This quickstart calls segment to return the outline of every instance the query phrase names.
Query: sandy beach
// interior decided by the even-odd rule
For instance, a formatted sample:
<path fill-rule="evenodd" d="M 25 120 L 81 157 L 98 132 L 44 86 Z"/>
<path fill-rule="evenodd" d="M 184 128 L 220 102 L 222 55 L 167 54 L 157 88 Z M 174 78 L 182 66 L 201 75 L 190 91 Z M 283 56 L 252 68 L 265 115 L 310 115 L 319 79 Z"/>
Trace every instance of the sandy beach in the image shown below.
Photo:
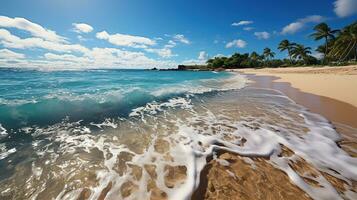
<path fill-rule="evenodd" d="M 345 102 L 357 107 L 357 94 L 356 90 L 357 80 L 357 66 L 348 66 L 344 67 L 305 67 L 283 68 L 275 68 L 253 69 L 241 69 L 237 71 L 247 73 L 252 73 L 258 75 L 267 75 L 279 77 L 273 82 L 286 82 L 290 83 L 293 87 L 301 90 L 301 91 L 310 93 L 335 99 L 340 101 Z"/>
<path fill-rule="evenodd" d="M 248 87 L 267 88 L 277 90 L 285 94 L 299 104 L 304 106 L 312 112 L 320 114 L 330 120 L 338 132 L 341 134 L 342 138 L 338 145 L 352 157 L 356 157 L 357 137 L 356 139 L 357 115 L 357 93 L 351 92 L 357 84 L 357 70 L 356 66 L 342 68 L 295 68 L 273 69 L 260 69 L 262 70 L 249 69 L 239 70 L 240 73 L 245 73 L 252 82 Z M 243 157 L 232 153 L 223 152 L 219 157 L 232 163 L 229 167 L 224 167 L 214 160 L 210 161 L 204 171 L 203 179 L 207 183 L 195 193 L 192 199 L 218 199 L 223 196 L 228 198 L 233 196 L 237 197 L 232 199 L 297 199 L 310 199 L 310 197 L 291 182 L 287 174 L 273 167 L 269 162 L 270 158 L 258 157 L 252 159 L 256 166 L 253 170 L 246 162 L 247 157 Z M 334 177 L 315 168 L 303 159 L 287 148 L 283 147 L 282 157 L 298 157 L 297 161 L 288 164 L 309 184 L 314 187 L 320 187 L 310 177 L 323 176 L 335 188 L 338 193 L 342 193 L 350 185 L 340 179 Z M 227 171 L 232 172 L 237 178 L 237 180 L 233 180 Z M 352 180 L 351 187 L 356 190 L 356 182 Z M 217 176 L 223 177 L 217 180 Z"/>

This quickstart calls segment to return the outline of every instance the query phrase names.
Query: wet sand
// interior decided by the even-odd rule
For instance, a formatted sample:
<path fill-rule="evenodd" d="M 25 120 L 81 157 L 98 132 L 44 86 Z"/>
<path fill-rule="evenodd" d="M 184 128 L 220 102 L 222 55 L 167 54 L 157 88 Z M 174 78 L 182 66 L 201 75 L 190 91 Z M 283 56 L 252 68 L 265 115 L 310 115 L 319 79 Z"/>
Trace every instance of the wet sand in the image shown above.
<path fill-rule="evenodd" d="M 337 131 L 341 134 L 342 138 L 340 143 L 341 147 L 353 157 L 357 157 L 357 154 L 349 149 L 357 149 L 357 107 L 345 102 L 327 97 L 305 92 L 293 87 L 291 83 L 287 82 L 276 82 L 279 78 L 275 76 L 259 75 L 247 74 L 248 78 L 253 81 L 250 86 L 252 87 L 267 88 L 277 90 L 283 93 L 293 100 L 297 103 L 303 106 L 313 113 L 319 114 L 323 116 L 331 122 Z"/>
<path fill-rule="evenodd" d="M 257 75 L 259 76 L 252 75 L 248 75 L 248 78 L 254 82 L 251 86 L 255 87 L 266 88 L 274 89 L 280 91 L 299 104 L 302 105 L 311 111 L 320 114 L 328 119 L 336 125 L 338 124 L 342 124 L 357 128 L 357 107 L 343 101 L 342 101 L 328 97 L 317 95 L 310 93 L 304 92 L 299 89 L 292 87 L 291 83 L 285 82 L 276 82 L 279 78 L 275 76 L 271 76 Z M 355 93 L 351 91 L 350 93 Z"/>
<path fill-rule="evenodd" d="M 210 160 L 201 174 L 201 184 L 192 197 L 192 199 L 293 199 L 312 199 L 307 194 L 291 182 L 288 175 L 276 168 L 269 162 L 269 158 L 256 157 L 252 158 L 243 157 L 232 153 L 224 152 L 219 154 L 219 158 L 229 161 L 230 166 L 222 166 L 215 160 Z M 356 134 L 357 126 L 357 108 L 348 103 L 334 99 L 305 92 L 295 88 L 290 83 L 284 82 L 275 82 L 279 78 L 274 76 L 255 75 L 249 74 L 248 77 L 252 82 L 249 87 L 267 88 L 277 90 L 283 93 L 296 102 L 313 112 L 320 114 L 330 120 L 342 137 L 338 145 L 353 157 L 357 157 L 355 151 L 357 148 L 357 138 Z M 295 162 L 288 163 L 304 180 L 308 184 L 316 187 L 320 187 L 311 179 L 305 176 L 307 174 L 311 177 L 321 175 L 328 180 L 338 193 L 342 194 L 347 184 L 344 181 L 317 170 L 308 163 L 301 157 Z M 282 156 L 287 157 L 294 156 L 295 153 L 283 146 Z M 357 183 L 352 180 L 352 186 L 353 190 L 357 190 Z M 250 162 L 254 162 L 255 168 L 250 168 Z"/>

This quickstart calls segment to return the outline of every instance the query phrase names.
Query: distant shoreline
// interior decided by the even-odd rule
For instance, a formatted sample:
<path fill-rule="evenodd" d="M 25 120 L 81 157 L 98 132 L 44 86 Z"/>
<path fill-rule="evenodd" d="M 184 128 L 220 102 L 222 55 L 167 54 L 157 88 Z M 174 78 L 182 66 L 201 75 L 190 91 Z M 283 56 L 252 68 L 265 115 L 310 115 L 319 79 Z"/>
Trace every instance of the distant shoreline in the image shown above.
<path fill-rule="evenodd" d="M 357 66 L 350 66 L 346 67 L 326 67 L 314 68 L 310 67 L 302 68 L 280 68 L 250 69 L 234 70 L 240 73 L 249 74 L 254 74 L 253 80 L 259 80 L 256 85 L 262 87 L 276 89 L 282 92 L 298 103 L 303 105 L 314 112 L 316 112 L 323 115 L 332 121 L 345 124 L 357 128 L 357 121 L 355 120 L 357 117 L 357 93 L 355 91 L 357 83 Z"/>

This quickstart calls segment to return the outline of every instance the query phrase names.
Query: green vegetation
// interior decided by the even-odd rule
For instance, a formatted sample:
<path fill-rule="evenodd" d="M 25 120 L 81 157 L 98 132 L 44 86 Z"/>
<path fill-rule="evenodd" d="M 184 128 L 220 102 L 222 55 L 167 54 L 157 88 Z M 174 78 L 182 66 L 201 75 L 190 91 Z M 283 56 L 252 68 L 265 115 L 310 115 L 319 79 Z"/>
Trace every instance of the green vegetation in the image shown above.
<path fill-rule="evenodd" d="M 269 48 L 265 48 L 261 54 L 256 52 L 240 54 L 241 53 L 235 53 L 229 57 L 216 57 L 208 60 L 205 69 L 212 69 L 223 68 L 227 69 L 236 68 L 250 68 L 273 67 L 303 66 L 312 65 L 344 65 L 355 62 L 357 61 L 357 21 L 347 26 L 341 30 L 333 30 L 325 23 L 320 23 L 314 27 L 314 33 L 310 36 L 317 41 L 324 39 L 324 43 L 315 50 L 321 53 L 324 55 L 322 59 L 319 59 L 311 55 L 312 51 L 311 47 L 305 47 L 304 45 L 295 43 L 288 40 L 281 41 L 277 49 L 281 52 L 287 51 L 288 55 L 288 59 L 274 59 L 275 53 Z"/>

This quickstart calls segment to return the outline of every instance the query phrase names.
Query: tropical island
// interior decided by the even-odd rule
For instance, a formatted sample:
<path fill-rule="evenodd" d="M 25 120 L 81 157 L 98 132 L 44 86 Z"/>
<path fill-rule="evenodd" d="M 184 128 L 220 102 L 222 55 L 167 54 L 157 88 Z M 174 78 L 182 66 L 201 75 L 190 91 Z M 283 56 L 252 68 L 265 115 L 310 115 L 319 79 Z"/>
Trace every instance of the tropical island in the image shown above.
<path fill-rule="evenodd" d="M 177 70 L 220 70 L 229 69 L 252 68 L 259 68 L 272 67 L 270 68 L 285 67 L 314 66 L 343 66 L 357 64 L 357 21 L 340 30 L 334 29 L 325 23 L 320 23 L 313 28 L 314 32 L 310 36 L 312 40 L 319 41 L 323 39 L 324 43 L 314 50 L 319 53 L 320 57 L 313 56 L 312 53 L 313 49 L 304 45 L 287 40 L 288 39 L 282 40 L 277 48 L 281 52 L 287 52 L 287 58 L 281 59 L 276 59 L 274 50 L 267 47 L 263 49 L 261 53 L 254 51 L 250 53 L 235 53 L 228 57 L 215 57 L 207 60 L 206 65 L 179 65 Z"/>

